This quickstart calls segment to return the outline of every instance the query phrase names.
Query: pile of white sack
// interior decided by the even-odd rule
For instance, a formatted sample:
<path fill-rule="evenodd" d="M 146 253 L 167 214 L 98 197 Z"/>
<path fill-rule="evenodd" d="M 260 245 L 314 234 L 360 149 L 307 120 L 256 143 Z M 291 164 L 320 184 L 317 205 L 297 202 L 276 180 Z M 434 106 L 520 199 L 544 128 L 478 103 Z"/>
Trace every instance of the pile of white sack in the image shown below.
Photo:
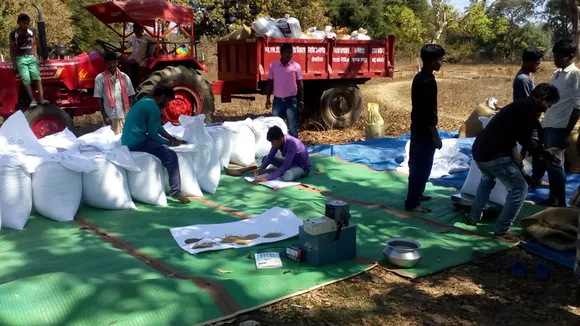
<path fill-rule="evenodd" d="M 68 129 L 38 140 L 31 130 L 22 112 L 18 111 L 5 121 L 0 128 L 0 227 L 23 230 L 33 211 L 47 218 L 57 221 L 72 221 L 81 205 L 108 210 L 136 209 L 135 201 L 151 205 L 166 206 L 169 187 L 167 171 L 156 157 L 142 152 L 130 152 L 128 148 L 121 145 L 120 135 L 115 135 L 109 126 L 77 138 Z M 267 154 L 271 147 L 265 135 L 270 127 L 279 125 L 286 134 L 288 130 L 283 120 L 277 117 L 263 117 L 211 126 L 204 126 L 204 114 L 195 117 L 181 116 L 179 127 L 168 124 L 164 127 L 172 135 L 187 142 L 187 144 L 172 148 L 178 155 L 183 193 L 201 197 L 204 193 L 215 194 L 219 184 L 222 169 L 232 163 L 243 165 L 252 164 L 256 158 Z"/>
<path fill-rule="evenodd" d="M 328 38 L 333 39 L 343 39 L 364 40 L 370 40 L 366 30 L 362 28 L 356 31 L 353 31 L 351 35 L 345 34 L 341 30 L 337 32 L 333 31 L 333 27 L 331 25 L 327 25 L 323 31 L 319 30 L 315 27 L 308 28 L 307 32 L 304 34 L 298 19 L 289 15 L 285 15 L 285 17 L 277 20 L 273 18 L 259 18 L 253 22 L 252 26 L 251 26 L 256 36 L 260 37 L 281 38 L 308 39 L 324 39 Z"/>

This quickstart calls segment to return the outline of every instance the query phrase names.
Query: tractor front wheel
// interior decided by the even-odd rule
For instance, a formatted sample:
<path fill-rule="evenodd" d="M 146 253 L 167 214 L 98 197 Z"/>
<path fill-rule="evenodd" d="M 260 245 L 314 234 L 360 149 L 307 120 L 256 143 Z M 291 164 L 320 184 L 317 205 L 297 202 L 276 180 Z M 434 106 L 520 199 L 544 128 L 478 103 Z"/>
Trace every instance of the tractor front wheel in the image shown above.
<path fill-rule="evenodd" d="M 49 135 L 62 131 L 67 128 L 74 133 L 75 129 L 74 123 L 70 115 L 56 106 L 50 105 L 40 105 L 36 107 L 28 110 L 24 113 L 27 121 L 36 137 L 40 139 Z"/>
<path fill-rule="evenodd" d="M 174 123 L 178 123 L 179 116 L 183 115 L 190 116 L 201 114 L 205 114 L 207 121 L 211 121 L 215 110 L 214 96 L 211 88 L 211 84 L 202 77 L 195 69 L 182 66 L 170 66 L 154 72 L 138 87 L 136 98 L 138 100 L 151 95 L 156 85 L 162 82 L 170 84 L 173 88 L 175 92 L 175 97 L 163 111 L 164 120 Z"/>

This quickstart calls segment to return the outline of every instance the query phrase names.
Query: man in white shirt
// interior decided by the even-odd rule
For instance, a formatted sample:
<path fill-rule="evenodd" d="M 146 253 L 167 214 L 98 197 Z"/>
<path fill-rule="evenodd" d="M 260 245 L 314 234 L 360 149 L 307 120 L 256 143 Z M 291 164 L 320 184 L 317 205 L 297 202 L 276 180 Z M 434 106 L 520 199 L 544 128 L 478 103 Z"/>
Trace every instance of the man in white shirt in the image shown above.
<path fill-rule="evenodd" d="M 574 65 L 574 59 L 576 51 L 576 44 L 570 39 L 565 39 L 557 42 L 552 49 L 555 66 L 559 69 L 554 73 L 550 83 L 558 88 L 560 96 L 560 101 L 547 110 L 542 125 L 544 129 L 544 144 L 546 149 L 555 148 L 565 150 L 568 144 L 568 139 L 570 134 L 577 122 L 580 115 L 580 70 Z M 562 160 L 560 165 L 548 164 L 547 166 L 550 188 L 550 196 L 540 204 L 546 206 L 553 206 L 566 207 L 565 195 L 566 177 Z"/>

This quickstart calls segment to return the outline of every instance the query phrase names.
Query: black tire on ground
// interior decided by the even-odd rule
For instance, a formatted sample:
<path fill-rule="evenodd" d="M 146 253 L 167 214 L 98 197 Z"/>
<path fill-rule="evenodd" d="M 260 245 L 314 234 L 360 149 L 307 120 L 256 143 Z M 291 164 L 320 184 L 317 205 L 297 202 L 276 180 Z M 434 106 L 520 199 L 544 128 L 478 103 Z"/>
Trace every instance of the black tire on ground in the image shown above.
<path fill-rule="evenodd" d="M 136 99 L 138 100 L 151 95 L 155 86 L 162 81 L 174 85 L 179 84 L 188 85 L 194 88 L 200 96 L 202 103 L 202 113 L 205 114 L 207 121 L 212 121 L 215 108 L 215 102 L 214 95 L 212 91 L 211 84 L 200 75 L 195 69 L 182 66 L 170 66 L 163 69 L 151 73 L 149 77 L 140 84 L 137 90 Z M 194 115 L 195 111 L 191 114 Z"/>
<path fill-rule="evenodd" d="M 320 113 L 322 121 L 326 128 L 331 129 L 339 129 L 346 128 L 356 123 L 362 114 L 362 95 L 359 89 L 356 85 L 339 85 L 337 86 L 326 89 L 323 93 L 320 100 Z"/>
<path fill-rule="evenodd" d="M 48 104 L 46 105 L 39 105 L 32 109 L 27 110 L 24 114 L 27 121 L 30 126 L 37 120 L 44 116 L 52 116 L 61 121 L 62 124 L 72 132 L 75 133 L 75 127 L 74 122 L 70 115 L 66 112 L 58 107 Z"/>

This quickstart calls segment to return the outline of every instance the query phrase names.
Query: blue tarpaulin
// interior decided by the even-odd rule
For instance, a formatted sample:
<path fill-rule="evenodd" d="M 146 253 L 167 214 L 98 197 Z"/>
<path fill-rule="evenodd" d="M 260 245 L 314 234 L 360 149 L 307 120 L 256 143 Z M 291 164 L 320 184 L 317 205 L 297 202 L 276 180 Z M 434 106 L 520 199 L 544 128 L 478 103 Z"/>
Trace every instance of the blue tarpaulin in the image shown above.
<path fill-rule="evenodd" d="M 365 165 L 372 169 L 379 171 L 395 171 L 399 165 L 404 161 L 406 153 L 405 148 L 407 142 L 410 138 L 409 133 L 397 138 L 383 138 L 337 145 L 318 145 L 309 147 L 309 153 L 327 156 L 337 156 L 346 161 Z M 530 241 L 522 245 L 525 249 L 537 255 L 569 267 L 573 268 L 575 254 L 562 253 L 550 249 L 534 241 Z M 460 190 L 467 178 L 468 172 L 461 172 L 440 178 L 429 180 L 434 184 L 446 187 L 453 187 Z M 566 189 L 567 201 L 571 198 L 580 184 L 580 175 L 568 174 Z M 549 189 L 529 190 L 527 200 L 538 202 L 548 197 Z M 465 154 L 471 159 L 471 146 L 473 142 L 473 138 L 460 139 L 459 145 L 460 151 Z M 442 139 L 457 138 L 458 132 L 448 132 L 438 131 Z"/>

